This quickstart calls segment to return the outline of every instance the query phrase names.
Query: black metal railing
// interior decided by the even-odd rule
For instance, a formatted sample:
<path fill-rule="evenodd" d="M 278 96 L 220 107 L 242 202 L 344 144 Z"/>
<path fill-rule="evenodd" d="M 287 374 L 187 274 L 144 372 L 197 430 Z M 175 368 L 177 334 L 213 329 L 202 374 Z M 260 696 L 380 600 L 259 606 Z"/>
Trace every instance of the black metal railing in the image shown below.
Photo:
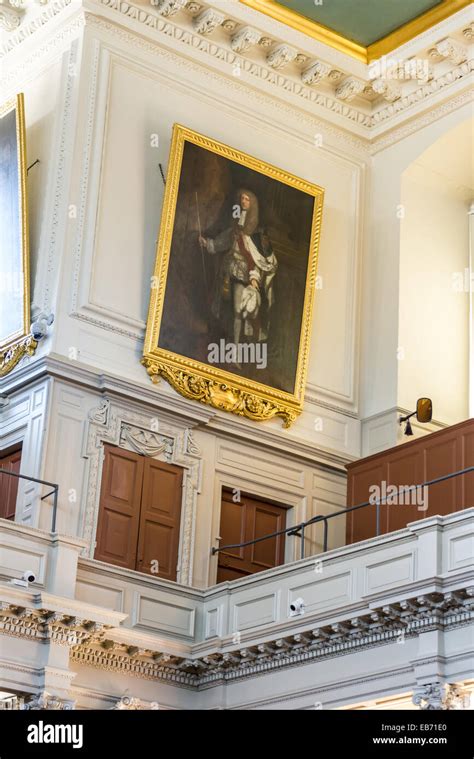
<path fill-rule="evenodd" d="M 305 529 L 309 526 L 323 521 L 324 530 L 323 543 L 323 553 L 327 552 L 328 536 L 328 521 L 342 515 L 346 515 L 351 512 L 371 506 L 376 506 L 376 536 L 380 536 L 380 507 L 388 498 L 393 498 L 392 494 L 383 496 L 383 498 L 371 500 L 342 510 L 329 515 L 319 515 L 297 525 L 251 540 L 235 544 L 231 544 L 212 548 L 212 555 L 230 549 L 242 547 L 264 541 L 278 536 L 284 534 L 295 536 L 301 538 L 301 554 L 300 558 L 305 558 L 304 553 L 304 549 Z M 399 494 L 404 494 L 423 489 L 439 483 L 474 471 L 474 466 L 461 470 L 448 474 L 420 484 L 408 487 L 400 486 L 396 486 Z"/>
<path fill-rule="evenodd" d="M 57 484 L 53 483 L 29 476 L 20 474 L 2 469 L 0 469 L 0 474 L 8 475 L 18 479 L 22 479 L 39 484 L 47 486 L 53 489 L 39 498 L 43 501 L 52 495 L 53 497 L 53 504 L 52 521 L 51 532 L 56 532 L 57 511 L 59 487 Z"/>

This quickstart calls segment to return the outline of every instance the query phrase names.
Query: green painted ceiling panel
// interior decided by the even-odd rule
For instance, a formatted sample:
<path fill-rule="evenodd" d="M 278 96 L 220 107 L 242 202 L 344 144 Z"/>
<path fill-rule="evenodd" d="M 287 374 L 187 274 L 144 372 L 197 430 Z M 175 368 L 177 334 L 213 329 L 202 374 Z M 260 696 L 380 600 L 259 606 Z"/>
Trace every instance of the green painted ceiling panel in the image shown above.
<path fill-rule="evenodd" d="M 278 0 L 279 4 L 331 29 L 341 35 L 362 45 L 367 46 L 381 39 L 420 15 L 440 4 L 441 0 Z"/>

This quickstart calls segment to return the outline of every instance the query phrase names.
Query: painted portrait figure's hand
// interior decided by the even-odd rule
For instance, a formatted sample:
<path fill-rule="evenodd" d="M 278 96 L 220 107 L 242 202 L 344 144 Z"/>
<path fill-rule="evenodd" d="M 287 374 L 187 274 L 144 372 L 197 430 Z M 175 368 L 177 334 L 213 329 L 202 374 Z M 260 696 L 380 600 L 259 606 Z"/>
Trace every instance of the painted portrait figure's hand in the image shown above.
<path fill-rule="evenodd" d="M 207 248 L 208 244 L 208 240 L 200 235 L 199 234 L 198 240 L 201 247 Z"/>
<path fill-rule="evenodd" d="M 250 283 L 253 288 L 257 290 L 259 289 L 259 286 L 257 280 L 253 279 L 252 279 Z"/>

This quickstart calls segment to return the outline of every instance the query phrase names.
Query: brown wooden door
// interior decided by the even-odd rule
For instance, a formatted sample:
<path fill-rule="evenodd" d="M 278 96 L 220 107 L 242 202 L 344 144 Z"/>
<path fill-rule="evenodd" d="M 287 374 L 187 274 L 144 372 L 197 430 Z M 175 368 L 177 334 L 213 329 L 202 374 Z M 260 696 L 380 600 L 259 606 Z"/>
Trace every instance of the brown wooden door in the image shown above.
<path fill-rule="evenodd" d="M 183 470 L 178 467 L 152 459 L 147 459 L 145 463 L 141 507 L 137 565 L 137 570 L 149 573 L 171 580 L 176 579 L 179 544 Z"/>
<path fill-rule="evenodd" d="M 220 535 L 222 545 L 245 542 L 285 528 L 286 524 L 286 508 L 276 505 L 242 494 L 239 502 L 235 502 L 231 491 L 224 490 L 222 496 Z M 284 563 L 285 536 L 281 535 L 249 546 L 232 549 L 218 554 L 218 562 L 217 583 L 240 578 Z"/>
<path fill-rule="evenodd" d="M 0 474 L 0 518 L 14 520 L 15 514 L 19 480 L 15 477 Z M 21 462 L 21 448 L 17 448 L 9 453 L 0 454 L 0 469 L 1 469 L 19 474 Z"/>
<path fill-rule="evenodd" d="M 132 569 L 136 569 L 136 564 L 140 510 L 144 465 L 144 459 L 136 454 L 113 446 L 105 445 L 105 456 L 103 468 L 99 517 L 95 558 L 105 562 Z"/>
<path fill-rule="evenodd" d="M 101 488 L 100 507 L 95 558 L 108 563 L 148 573 L 176 581 L 179 543 L 183 472 L 181 468 L 106 444 Z"/>

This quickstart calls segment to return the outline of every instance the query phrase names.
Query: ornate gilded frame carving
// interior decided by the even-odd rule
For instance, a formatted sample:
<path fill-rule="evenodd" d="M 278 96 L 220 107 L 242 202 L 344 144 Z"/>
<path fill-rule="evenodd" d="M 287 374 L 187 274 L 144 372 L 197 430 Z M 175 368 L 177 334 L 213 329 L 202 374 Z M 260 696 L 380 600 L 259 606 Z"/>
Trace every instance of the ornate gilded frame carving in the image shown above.
<path fill-rule="evenodd" d="M 152 288 L 142 362 L 153 382 L 158 383 L 160 376 L 166 379 L 177 392 L 186 397 L 256 421 L 268 420 L 276 416 L 283 418 L 285 427 L 289 427 L 302 409 L 308 362 L 308 358 L 316 279 L 324 190 L 318 186 L 235 149 L 197 133 L 185 127 L 174 124 L 165 194 Z M 159 347 L 159 338 L 164 302 L 184 147 L 187 141 L 297 189 L 314 197 L 310 243 L 294 392 L 289 393 L 241 376 L 226 370 L 209 365 Z"/>
<path fill-rule="evenodd" d="M 16 143 L 18 159 L 18 185 L 19 233 L 20 249 L 18 253 L 19 273 L 21 278 L 23 307 L 22 312 L 22 324 L 18 329 L 8 334 L 0 334 L 0 377 L 6 375 L 13 369 L 23 356 L 34 354 L 37 344 L 30 332 L 30 293 L 29 270 L 29 241 L 28 218 L 27 183 L 26 146 L 24 107 L 23 93 L 19 93 L 17 97 L 9 101 L 0 107 L 0 121 L 15 110 L 16 128 Z M 8 278 L 11 277 L 12 285 L 15 272 L 0 271 L 3 282 L 1 298 L 6 297 L 3 288 L 8 288 Z"/>

